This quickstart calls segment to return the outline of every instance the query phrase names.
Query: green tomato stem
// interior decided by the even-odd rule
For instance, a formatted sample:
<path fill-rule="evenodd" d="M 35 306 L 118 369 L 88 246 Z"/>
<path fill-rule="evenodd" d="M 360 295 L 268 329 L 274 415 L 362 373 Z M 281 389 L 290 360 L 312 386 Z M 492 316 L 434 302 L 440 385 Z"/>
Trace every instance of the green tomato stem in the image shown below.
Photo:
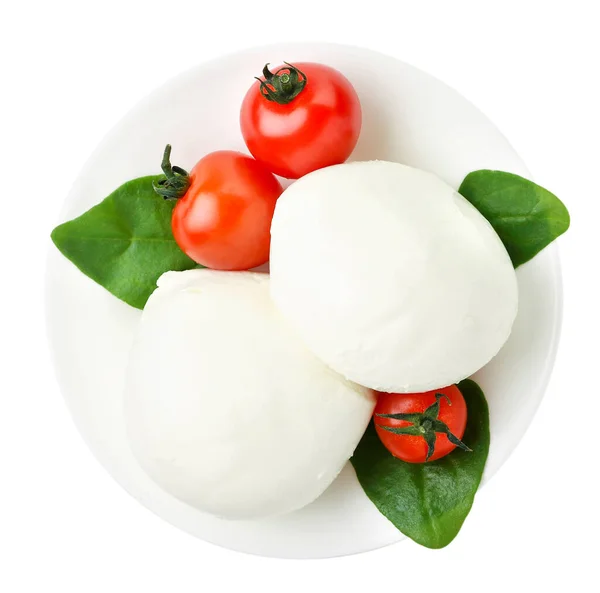
<path fill-rule="evenodd" d="M 257 78 L 255 79 L 259 81 L 261 94 L 264 99 L 279 104 L 284 105 L 289 103 L 299 95 L 304 89 L 307 83 L 307 78 L 304 73 L 294 66 L 284 61 L 285 66 L 273 73 L 268 69 L 269 64 L 266 64 L 263 69 L 263 74 L 264 80 Z"/>
<path fill-rule="evenodd" d="M 172 166 L 170 161 L 171 145 L 167 144 L 164 151 L 161 168 L 165 176 L 152 184 L 156 193 L 165 199 L 179 199 L 185 195 L 190 185 L 190 179 L 187 171 L 177 166 Z"/>

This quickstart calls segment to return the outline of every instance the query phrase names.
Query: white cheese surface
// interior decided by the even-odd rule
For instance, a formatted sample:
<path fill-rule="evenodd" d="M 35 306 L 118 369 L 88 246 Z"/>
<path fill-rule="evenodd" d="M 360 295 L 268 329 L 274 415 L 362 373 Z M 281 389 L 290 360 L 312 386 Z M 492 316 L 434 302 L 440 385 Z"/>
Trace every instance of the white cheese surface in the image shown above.
<path fill-rule="evenodd" d="M 293 511 L 313 501 L 330 485 L 355 449 L 369 421 L 375 403 L 372 392 L 345 380 L 318 360 L 293 333 L 274 307 L 269 296 L 269 277 L 263 274 L 193 270 L 184 272 L 170 272 L 162 276 L 143 313 L 140 327 L 131 353 L 125 397 L 126 418 L 131 446 L 142 467 L 159 486 L 179 499 L 203 511 L 227 518 L 255 518 Z"/>
<path fill-rule="evenodd" d="M 279 198 L 272 225 L 271 262 L 271 291 L 275 304 L 313 352 L 331 368 L 358 384 L 388 392 L 420 392 L 446 386 L 469 376 L 490 361 L 507 339 L 517 312 L 518 294 L 515 272 L 505 248 L 489 223 L 470 203 L 433 174 L 395 163 L 372 161 L 338 165 L 314 172 L 293 183 Z"/>

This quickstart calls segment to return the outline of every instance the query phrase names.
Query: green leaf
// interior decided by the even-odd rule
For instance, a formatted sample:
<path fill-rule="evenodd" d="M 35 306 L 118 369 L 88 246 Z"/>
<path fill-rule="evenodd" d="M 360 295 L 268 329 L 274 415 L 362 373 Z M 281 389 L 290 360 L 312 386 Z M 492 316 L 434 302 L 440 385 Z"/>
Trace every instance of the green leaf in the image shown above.
<path fill-rule="evenodd" d="M 439 460 L 422 464 L 407 463 L 392 456 L 383 445 L 371 423 L 356 450 L 351 460 L 362 488 L 381 513 L 385 516 L 403 533 L 421 545 L 431 548 L 440 548 L 449 544 L 457 534 L 470 510 L 481 479 L 488 453 L 490 440 L 488 407 L 484 395 L 476 383 L 470 380 L 463 380 L 458 386 L 466 401 L 468 409 L 468 421 L 463 440 L 473 451 L 469 452 L 457 449 Z"/>
<path fill-rule="evenodd" d="M 196 263 L 180 250 L 173 237 L 171 227 L 171 217 L 175 202 L 164 200 L 155 193 L 152 184 L 162 176 L 149 176 L 126 182 L 101 202 L 77 218 L 56 227 L 51 236 L 56 247 L 85 274 L 116 296 L 134 307 L 142 309 L 155 288 L 158 278 L 165 272 L 171 270 L 184 270 L 197 267 Z"/>
<path fill-rule="evenodd" d="M 570 220 L 569 214 L 565 206 L 555 195 L 538 185 L 520 176 L 506 172 L 489 170 L 478 170 L 468 174 L 458 190 L 491 224 L 506 247 L 515 268 L 528 261 L 569 228 Z"/>

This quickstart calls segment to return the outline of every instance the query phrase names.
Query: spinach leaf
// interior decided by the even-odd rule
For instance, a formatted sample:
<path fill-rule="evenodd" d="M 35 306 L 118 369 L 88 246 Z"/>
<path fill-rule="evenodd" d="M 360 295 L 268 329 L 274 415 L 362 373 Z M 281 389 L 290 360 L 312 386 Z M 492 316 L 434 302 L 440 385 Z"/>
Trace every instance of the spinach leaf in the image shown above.
<path fill-rule="evenodd" d="M 569 214 L 565 206 L 555 195 L 538 185 L 517 175 L 501 171 L 479 170 L 468 174 L 458 190 L 491 224 L 506 247 L 515 268 L 528 261 L 568 229 L 570 222 Z"/>
<path fill-rule="evenodd" d="M 431 548 L 440 548 L 449 544 L 457 534 L 470 510 L 481 479 L 488 453 L 490 440 L 488 406 L 482 391 L 475 382 L 467 379 L 458 384 L 468 406 L 468 419 L 463 441 L 474 451 L 468 452 L 458 449 L 436 461 L 420 464 L 407 463 L 392 456 L 382 444 L 371 421 L 351 460 L 362 488 L 381 513 L 385 516 L 403 533 L 421 545 Z"/>
<path fill-rule="evenodd" d="M 156 287 L 156 283 L 161 274 L 170 270 L 184 270 L 196 267 L 196 263 L 181 251 L 173 237 L 171 227 L 171 217 L 175 202 L 162 199 L 153 189 L 152 183 L 163 176 L 150 176 L 132 180 L 122 185 L 100 203 L 77 218 L 56 227 L 50 236 L 57 248 L 85 274 L 116 296 L 134 307 L 142 309 Z"/>

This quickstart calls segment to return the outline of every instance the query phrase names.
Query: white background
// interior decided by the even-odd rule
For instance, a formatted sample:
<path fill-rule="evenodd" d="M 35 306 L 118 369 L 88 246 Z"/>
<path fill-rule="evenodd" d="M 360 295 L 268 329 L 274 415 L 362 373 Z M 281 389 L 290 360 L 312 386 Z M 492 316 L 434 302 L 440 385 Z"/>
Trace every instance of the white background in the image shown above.
<path fill-rule="evenodd" d="M 226 592 L 254 588 L 265 592 L 403 590 L 488 591 L 597 590 L 599 507 L 596 480 L 600 418 L 597 369 L 600 364 L 598 301 L 600 129 L 600 41 L 594 1 L 369 1 L 353 9 L 351 3 L 322 0 L 232 2 L 126 0 L 14 2 L 0 14 L 0 168 L 2 193 L 0 350 L 0 592 L 197 591 Z M 273 560 L 234 553 L 196 540 L 158 519 L 122 491 L 93 458 L 76 431 L 61 398 L 50 364 L 45 335 L 43 301 L 44 259 L 61 202 L 82 164 L 103 135 L 133 104 L 167 78 L 203 60 L 252 45 L 286 40 L 336 41 L 369 47 L 394 55 L 444 80 L 480 107 L 509 138 L 538 181 L 560 196 L 572 212 L 572 228 L 560 241 L 565 283 L 565 309 L 562 343 L 550 387 L 530 430 L 505 466 L 481 492 L 458 538 L 445 550 L 430 551 L 408 542 L 359 556 L 320 561 Z"/>

